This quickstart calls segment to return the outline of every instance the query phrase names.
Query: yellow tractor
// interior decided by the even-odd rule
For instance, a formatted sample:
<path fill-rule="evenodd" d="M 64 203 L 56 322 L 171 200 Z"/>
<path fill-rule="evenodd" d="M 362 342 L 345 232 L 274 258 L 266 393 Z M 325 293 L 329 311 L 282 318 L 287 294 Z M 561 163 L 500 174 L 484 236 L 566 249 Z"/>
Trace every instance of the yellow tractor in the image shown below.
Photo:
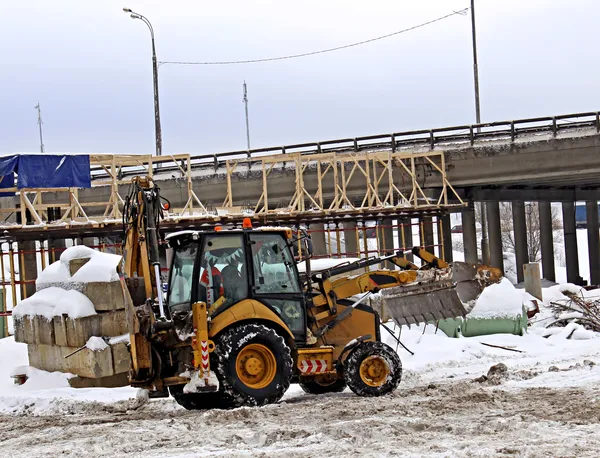
<path fill-rule="evenodd" d="M 346 386 L 360 396 L 379 396 L 392 392 L 400 383 L 402 366 L 396 351 L 381 341 L 379 316 L 366 302 L 381 290 L 394 290 L 401 299 L 399 305 L 414 322 L 462 315 L 465 311 L 450 282 L 435 281 L 435 301 L 431 286 L 420 296 L 416 268 L 398 253 L 344 264 L 316 272 L 310 270 L 311 242 L 306 234 L 295 234 L 288 228 L 253 228 L 248 219 L 240 229 L 188 230 L 167 235 L 167 241 L 173 253 L 165 302 L 159 277 L 158 232 L 162 212 L 169 203 L 162 203 L 158 187 L 148 178 L 135 178 L 124 214 L 124 257 L 121 269 L 130 337 L 131 364 L 130 385 L 146 388 L 156 396 L 171 394 L 184 408 L 195 409 L 258 406 L 279 401 L 291 383 L 299 383 L 305 392 L 315 394 L 343 391 Z M 417 249 L 417 253 L 439 269 L 447 265 L 443 261 Z M 132 286 L 136 277 L 144 277 L 144 295 L 137 294 Z M 305 273 L 298 272 L 297 256 L 302 251 L 307 256 Z M 396 264 L 398 270 L 376 268 L 386 262 Z M 370 265 L 376 269 L 365 272 Z"/>

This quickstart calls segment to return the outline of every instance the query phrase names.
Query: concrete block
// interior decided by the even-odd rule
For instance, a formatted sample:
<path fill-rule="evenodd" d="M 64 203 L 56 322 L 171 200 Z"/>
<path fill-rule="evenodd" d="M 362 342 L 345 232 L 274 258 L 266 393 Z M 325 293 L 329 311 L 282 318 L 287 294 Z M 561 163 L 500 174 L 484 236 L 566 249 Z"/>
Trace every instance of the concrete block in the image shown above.
<path fill-rule="evenodd" d="M 112 356 L 114 373 L 117 374 L 124 373 L 128 373 L 130 368 L 131 356 L 127 345 L 125 342 L 111 345 Z"/>
<path fill-rule="evenodd" d="M 118 311 L 107 312 L 76 319 L 65 318 L 64 323 L 66 330 L 67 345 L 71 347 L 83 347 L 91 336 L 119 336 L 128 333 L 126 318 L 124 309 Z"/>
<path fill-rule="evenodd" d="M 26 316 L 22 317 L 15 317 L 14 322 L 15 340 L 18 342 L 30 344 L 40 344 L 53 345 L 55 342 L 55 335 L 52 321 L 48 321 L 45 317 L 39 316 Z"/>
<path fill-rule="evenodd" d="M 528 263 L 523 265 L 524 278 L 525 282 L 525 291 L 538 299 L 542 302 L 542 287 L 541 282 L 540 267 L 539 263 Z"/>
<path fill-rule="evenodd" d="M 69 263 L 69 271 L 71 276 L 72 276 L 84 265 L 88 262 L 90 258 L 77 258 L 75 259 L 71 259 Z"/>
<path fill-rule="evenodd" d="M 121 373 L 110 376 L 97 378 L 89 378 L 76 376 L 69 379 L 69 385 L 74 388 L 90 388 L 94 387 L 109 388 L 114 388 L 128 386 L 129 382 L 127 373 Z"/>
<path fill-rule="evenodd" d="M 27 343 L 25 340 L 25 332 L 26 320 L 22 317 L 13 317 L 14 338 L 16 342 Z"/>
<path fill-rule="evenodd" d="M 86 348 L 78 352 L 67 358 L 64 357 L 78 349 L 71 347 L 62 347 L 54 345 L 34 344 L 29 344 L 28 348 L 29 364 L 39 369 L 51 372 L 58 371 L 66 373 L 72 373 L 81 377 L 96 378 L 108 377 L 114 375 L 112 352 L 110 346 L 100 351 L 93 351 Z"/>
<path fill-rule="evenodd" d="M 53 318 L 53 322 L 55 335 L 55 345 L 60 346 L 68 346 L 67 329 L 66 323 L 67 316 L 57 316 Z"/>
<path fill-rule="evenodd" d="M 125 306 L 122 287 L 120 281 L 114 281 L 112 282 L 93 282 L 84 284 L 82 292 L 94 305 L 95 311 L 107 311 L 122 310 Z"/>

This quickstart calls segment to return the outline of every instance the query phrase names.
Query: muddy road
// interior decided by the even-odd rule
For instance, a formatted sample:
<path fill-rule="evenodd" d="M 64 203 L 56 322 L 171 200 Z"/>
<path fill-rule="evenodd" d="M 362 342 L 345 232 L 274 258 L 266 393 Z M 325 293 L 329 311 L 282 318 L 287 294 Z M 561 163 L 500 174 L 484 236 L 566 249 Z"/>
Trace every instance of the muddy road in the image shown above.
<path fill-rule="evenodd" d="M 280 404 L 265 407 L 192 412 L 183 410 L 171 400 L 156 400 L 143 404 L 134 400 L 110 404 L 59 401 L 54 407 L 57 413 L 40 416 L 21 414 L 0 417 L 0 448 L 4 457 L 145 457 L 242 456 L 272 457 L 459 456 L 597 457 L 600 449 L 600 389 L 536 388 L 508 388 L 462 380 L 438 384 L 424 384 L 398 389 L 393 395 L 381 398 L 359 398 L 348 391 L 340 394 L 317 396 L 305 395 L 294 388 Z"/>

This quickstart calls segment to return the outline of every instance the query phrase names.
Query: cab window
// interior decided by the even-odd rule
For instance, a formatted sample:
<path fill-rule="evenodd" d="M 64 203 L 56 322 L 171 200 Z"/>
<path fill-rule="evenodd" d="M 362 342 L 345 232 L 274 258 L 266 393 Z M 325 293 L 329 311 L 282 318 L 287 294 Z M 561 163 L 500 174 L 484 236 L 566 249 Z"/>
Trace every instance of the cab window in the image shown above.
<path fill-rule="evenodd" d="M 193 243 L 186 245 L 175 248 L 172 264 L 172 269 L 168 292 L 168 304 L 171 310 L 185 310 L 189 309 L 191 302 L 191 297 L 193 281 L 193 274 L 197 251 L 197 244 Z"/>
<path fill-rule="evenodd" d="M 251 234 L 250 237 L 252 244 L 252 255 L 254 271 L 254 280 L 255 292 L 258 294 L 297 294 L 301 292 L 297 276 L 294 267 L 294 261 L 288 248 L 282 236 L 278 234 Z"/>
<path fill-rule="evenodd" d="M 243 238 L 241 234 L 218 234 L 204 237 L 203 251 L 200 260 L 200 266 L 198 292 L 198 300 L 206 303 L 209 307 L 222 297 L 224 298 L 223 306 L 230 305 L 248 297 L 248 287 L 246 279 L 246 272 L 243 245 Z"/>

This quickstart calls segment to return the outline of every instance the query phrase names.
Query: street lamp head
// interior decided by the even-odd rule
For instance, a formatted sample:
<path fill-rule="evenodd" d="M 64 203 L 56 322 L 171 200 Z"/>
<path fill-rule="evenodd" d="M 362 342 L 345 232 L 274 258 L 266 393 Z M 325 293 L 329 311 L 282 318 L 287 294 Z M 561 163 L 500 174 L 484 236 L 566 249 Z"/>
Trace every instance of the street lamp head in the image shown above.
<path fill-rule="evenodd" d="M 133 19 L 139 19 L 141 18 L 140 15 L 133 13 L 129 15 L 131 16 L 130 17 Z"/>
<path fill-rule="evenodd" d="M 133 11 L 129 8 L 123 8 L 123 11 L 127 13 L 131 13 Z"/>

